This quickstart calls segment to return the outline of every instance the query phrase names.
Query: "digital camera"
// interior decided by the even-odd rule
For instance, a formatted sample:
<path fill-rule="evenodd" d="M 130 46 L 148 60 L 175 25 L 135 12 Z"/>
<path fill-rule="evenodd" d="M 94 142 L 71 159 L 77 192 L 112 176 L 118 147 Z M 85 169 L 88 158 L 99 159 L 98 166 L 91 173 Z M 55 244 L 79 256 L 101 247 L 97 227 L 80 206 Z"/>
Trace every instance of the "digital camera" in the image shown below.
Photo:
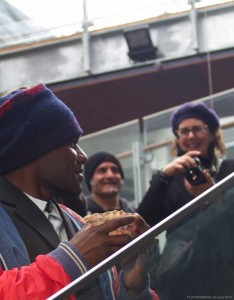
<path fill-rule="evenodd" d="M 201 165 L 200 159 L 198 157 L 194 157 L 195 163 L 196 161 L 197 166 L 195 167 L 188 168 L 185 172 L 185 177 L 190 184 L 194 186 L 198 185 L 203 184 L 206 182 L 206 179 L 202 171 L 206 169 Z"/>

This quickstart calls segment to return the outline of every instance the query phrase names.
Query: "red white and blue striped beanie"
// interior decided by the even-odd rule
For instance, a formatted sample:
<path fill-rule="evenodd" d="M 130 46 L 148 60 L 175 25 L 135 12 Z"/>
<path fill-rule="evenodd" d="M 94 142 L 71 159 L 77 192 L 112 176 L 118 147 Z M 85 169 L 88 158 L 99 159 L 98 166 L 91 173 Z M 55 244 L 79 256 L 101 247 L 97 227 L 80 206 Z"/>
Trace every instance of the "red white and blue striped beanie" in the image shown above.
<path fill-rule="evenodd" d="M 0 98 L 0 174 L 3 175 L 15 170 L 33 161 L 55 149 L 62 146 L 76 138 L 81 137 L 82 130 L 72 111 L 60 100 L 43 84 L 39 84 L 33 87 L 25 89 L 20 89 Z"/>

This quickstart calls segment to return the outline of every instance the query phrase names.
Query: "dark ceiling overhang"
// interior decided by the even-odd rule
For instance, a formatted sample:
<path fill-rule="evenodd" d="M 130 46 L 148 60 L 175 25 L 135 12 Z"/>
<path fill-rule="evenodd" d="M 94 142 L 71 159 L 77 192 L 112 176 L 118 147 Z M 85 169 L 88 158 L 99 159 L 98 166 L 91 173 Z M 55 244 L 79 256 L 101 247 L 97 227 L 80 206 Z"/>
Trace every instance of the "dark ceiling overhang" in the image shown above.
<path fill-rule="evenodd" d="M 234 49 L 230 49 L 207 54 L 198 54 L 193 56 L 172 60 L 164 61 L 160 64 L 154 63 L 125 70 L 103 74 L 95 75 L 70 81 L 54 84 L 50 86 L 57 96 L 67 104 L 74 112 L 79 122 L 84 130 L 84 135 L 104 129 L 139 118 L 149 115 L 185 102 L 194 100 L 234 87 Z"/>

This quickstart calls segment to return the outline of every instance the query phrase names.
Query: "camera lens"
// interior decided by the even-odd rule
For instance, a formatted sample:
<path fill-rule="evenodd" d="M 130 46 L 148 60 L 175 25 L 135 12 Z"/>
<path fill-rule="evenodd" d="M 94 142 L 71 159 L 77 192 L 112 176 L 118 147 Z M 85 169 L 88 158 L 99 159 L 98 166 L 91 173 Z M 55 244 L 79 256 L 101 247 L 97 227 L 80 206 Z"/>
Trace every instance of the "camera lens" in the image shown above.
<path fill-rule="evenodd" d="M 200 160 L 198 157 L 195 157 L 194 160 L 196 161 L 197 165 L 196 167 L 192 167 L 186 170 L 185 175 L 186 178 L 191 185 L 198 185 L 202 184 L 206 182 L 206 179 L 203 173 L 203 169 L 201 165 Z"/>

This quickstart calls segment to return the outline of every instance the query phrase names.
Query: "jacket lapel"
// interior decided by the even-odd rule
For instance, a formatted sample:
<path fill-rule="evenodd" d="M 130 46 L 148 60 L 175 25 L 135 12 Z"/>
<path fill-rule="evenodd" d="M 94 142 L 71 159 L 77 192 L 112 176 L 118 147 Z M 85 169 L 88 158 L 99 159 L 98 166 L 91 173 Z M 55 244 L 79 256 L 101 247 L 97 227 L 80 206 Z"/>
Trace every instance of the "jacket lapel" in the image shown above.
<path fill-rule="evenodd" d="M 23 221 L 33 228 L 34 231 L 46 240 L 48 244 L 50 244 L 53 248 L 57 247 L 58 243 L 60 242 L 59 238 L 52 225 L 40 209 L 27 197 L 23 194 L 21 195 L 23 196 L 19 198 L 17 203 L 15 212 Z"/>
<path fill-rule="evenodd" d="M 59 238 L 52 225 L 40 209 L 36 205 L 36 204 L 17 188 L 4 178 L 0 176 L 0 201 L 7 205 L 15 208 L 15 213 L 19 219 L 20 219 L 25 223 L 32 228 L 34 232 L 44 238 L 50 246 L 51 245 L 55 249 L 60 242 Z M 53 201 L 56 205 L 63 219 L 64 225 L 69 239 L 74 235 L 76 231 L 70 219 L 61 209 L 55 200 L 53 198 Z"/>
<path fill-rule="evenodd" d="M 50 245 L 54 248 L 58 245 L 60 241 L 52 225 L 40 209 L 23 193 L 17 188 L 4 178 L 0 176 L 0 200 L 3 204 L 7 211 L 14 209 L 15 214 L 11 216 L 14 223 L 17 223 L 16 217 L 28 226 L 32 228 L 34 232 L 42 237 Z"/>

